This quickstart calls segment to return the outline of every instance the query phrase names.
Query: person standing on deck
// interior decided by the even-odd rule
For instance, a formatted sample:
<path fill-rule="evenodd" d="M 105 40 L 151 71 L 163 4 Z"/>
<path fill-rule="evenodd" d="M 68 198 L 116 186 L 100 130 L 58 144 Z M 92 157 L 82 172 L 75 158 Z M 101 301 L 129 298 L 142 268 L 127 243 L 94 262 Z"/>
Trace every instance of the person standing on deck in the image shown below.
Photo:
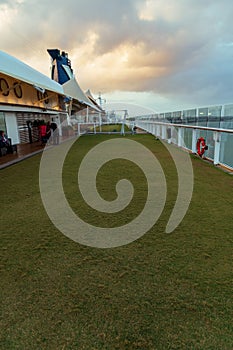
<path fill-rule="evenodd" d="M 59 131 L 57 125 L 57 123 L 52 120 L 51 126 L 52 136 L 53 143 L 54 145 L 57 144 L 55 145 L 59 144 Z"/>

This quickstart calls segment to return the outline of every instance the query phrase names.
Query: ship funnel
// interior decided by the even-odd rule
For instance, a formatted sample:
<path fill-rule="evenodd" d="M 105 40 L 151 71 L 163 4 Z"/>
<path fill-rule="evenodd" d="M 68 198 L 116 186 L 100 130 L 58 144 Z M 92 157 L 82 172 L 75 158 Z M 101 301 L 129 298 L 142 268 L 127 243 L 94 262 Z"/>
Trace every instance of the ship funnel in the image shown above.
<path fill-rule="evenodd" d="M 71 61 L 69 60 L 68 55 L 65 51 L 60 52 L 60 50 L 58 49 L 47 49 L 47 51 L 51 57 L 52 61 L 51 78 L 57 82 L 62 85 L 63 84 L 74 77 L 73 72 L 71 65 Z"/>

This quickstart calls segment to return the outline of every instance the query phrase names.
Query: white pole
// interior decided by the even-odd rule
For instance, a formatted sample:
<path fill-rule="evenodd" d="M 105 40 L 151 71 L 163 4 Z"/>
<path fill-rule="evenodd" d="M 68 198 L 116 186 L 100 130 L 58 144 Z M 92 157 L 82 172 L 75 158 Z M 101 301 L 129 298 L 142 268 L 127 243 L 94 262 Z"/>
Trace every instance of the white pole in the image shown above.
<path fill-rule="evenodd" d="M 214 165 L 220 164 L 219 163 L 220 149 L 221 133 L 219 132 L 214 132 L 213 134 L 213 138 L 215 142 L 214 155 Z"/>
<path fill-rule="evenodd" d="M 89 121 L 89 108 L 87 105 L 86 112 L 86 123 L 90 122 Z"/>
<path fill-rule="evenodd" d="M 197 152 L 196 148 L 197 138 L 197 131 L 196 129 L 192 129 L 192 153 L 196 153 Z"/>
<path fill-rule="evenodd" d="M 183 147 L 183 139 L 184 129 L 183 128 L 179 128 L 178 131 L 178 145 L 179 147 Z"/>
<path fill-rule="evenodd" d="M 102 126 L 101 128 L 102 125 L 101 112 L 99 112 L 99 131 L 102 132 Z"/>
<path fill-rule="evenodd" d="M 166 138 L 166 129 L 167 129 L 165 125 L 162 125 L 162 139 L 165 140 Z"/>

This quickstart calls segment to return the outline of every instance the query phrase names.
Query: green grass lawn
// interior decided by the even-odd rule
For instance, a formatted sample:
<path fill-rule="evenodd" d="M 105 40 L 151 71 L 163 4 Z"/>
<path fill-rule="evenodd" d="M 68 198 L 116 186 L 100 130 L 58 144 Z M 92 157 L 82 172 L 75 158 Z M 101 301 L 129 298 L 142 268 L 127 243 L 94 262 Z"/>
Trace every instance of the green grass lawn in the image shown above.
<path fill-rule="evenodd" d="M 142 143 L 152 151 L 160 161 L 166 175 L 168 190 L 166 205 L 160 219 L 149 232 L 129 245 L 110 249 L 100 249 L 83 246 L 67 238 L 54 227 L 47 215 L 41 202 L 38 179 L 40 155 L 34 157 L 0 171 L 1 201 L 1 243 L 0 247 L 1 289 L 0 349 L 20 350 L 47 349 L 76 349 L 80 350 L 103 349 L 134 349 L 145 350 L 187 349 L 200 350 L 233 349 L 233 297 L 233 222 L 232 218 L 233 196 L 233 177 L 192 155 L 195 179 L 193 197 L 188 212 L 179 227 L 171 234 L 164 234 L 167 221 L 174 205 L 177 193 L 177 177 L 174 163 L 164 146 L 149 135 L 135 135 L 128 137 Z M 65 191 L 70 204 L 75 212 L 90 223 L 106 227 L 122 225 L 140 213 L 146 200 L 146 187 L 144 175 L 133 163 L 118 159 L 108 163 L 102 168 L 97 178 L 98 189 L 105 199 L 113 200 L 116 195 L 114 185 L 121 178 L 127 176 L 135 186 L 135 195 L 129 206 L 119 214 L 103 214 L 91 209 L 83 202 L 77 187 L 77 172 L 79 163 L 88 150 L 100 142 L 118 136 L 102 135 L 80 137 L 71 150 L 65 162 L 63 178 Z"/>
<path fill-rule="evenodd" d="M 103 132 L 121 132 L 122 124 L 112 124 L 108 125 L 106 124 L 105 126 L 105 124 L 101 126 L 101 129 L 98 125 L 98 127 L 96 127 L 96 132 L 102 131 Z M 125 132 L 131 131 L 126 124 L 125 126 L 124 124 L 124 128 Z"/>

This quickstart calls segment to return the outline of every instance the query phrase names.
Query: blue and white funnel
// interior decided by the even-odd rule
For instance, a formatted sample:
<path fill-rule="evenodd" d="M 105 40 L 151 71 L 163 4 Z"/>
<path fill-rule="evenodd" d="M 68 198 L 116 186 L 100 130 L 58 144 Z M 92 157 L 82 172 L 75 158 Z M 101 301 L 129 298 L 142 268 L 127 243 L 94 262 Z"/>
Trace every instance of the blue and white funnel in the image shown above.
<path fill-rule="evenodd" d="M 57 82 L 62 85 L 63 84 L 74 77 L 73 72 L 71 65 L 71 61 L 69 60 L 67 52 L 62 51 L 60 54 L 60 50 L 56 49 L 47 49 L 47 51 L 51 57 L 52 58 L 52 62 L 51 79 L 56 81 Z"/>

